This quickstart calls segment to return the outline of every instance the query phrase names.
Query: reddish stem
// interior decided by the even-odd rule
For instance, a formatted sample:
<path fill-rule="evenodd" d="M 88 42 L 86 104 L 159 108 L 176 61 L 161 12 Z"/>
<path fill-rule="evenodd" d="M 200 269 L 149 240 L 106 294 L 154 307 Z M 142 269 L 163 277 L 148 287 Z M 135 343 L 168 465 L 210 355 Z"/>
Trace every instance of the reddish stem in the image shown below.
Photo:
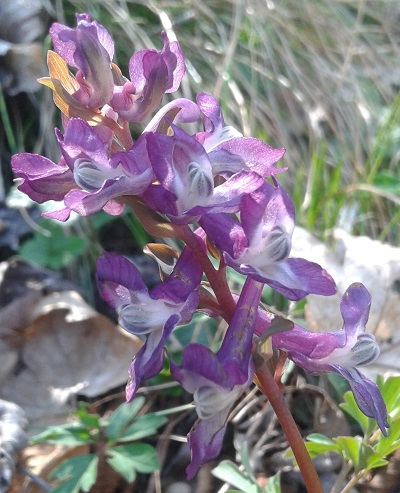
<path fill-rule="evenodd" d="M 179 229 L 179 237 L 190 249 L 193 255 L 200 264 L 215 295 L 222 311 L 222 315 L 228 323 L 231 319 L 236 305 L 226 280 L 225 269 L 216 270 L 212 264 L 204 248 L 204 246 L 193 232 L 187 227 L 183 227 Z"/>
<path fill-rule="evenodd" d="M 297 462 L 304 480 L 308 493 L 324 493 L 317 473 L 306 448 L 302 437 L 295 422 L 282 393 L 266 365 L 264 365 L 256 371 L 255 380 L 258 387 L 261 391 L 268 399 L 277 417 L 286 436 Z"/>

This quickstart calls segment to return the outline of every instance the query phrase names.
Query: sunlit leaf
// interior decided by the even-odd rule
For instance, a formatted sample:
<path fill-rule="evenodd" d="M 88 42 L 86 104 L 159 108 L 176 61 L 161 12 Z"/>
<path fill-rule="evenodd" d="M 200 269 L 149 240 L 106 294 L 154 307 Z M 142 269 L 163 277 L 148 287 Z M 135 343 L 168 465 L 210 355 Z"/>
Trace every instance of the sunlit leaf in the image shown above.
<path fill-rule="evenodd" d="M 133 420 L 141 408 L 143 407 L 145 400 L 143 397 L 136 397 L 132 402 L 128 403 L 124 403 L 119 406 L 110 416 L 106 425 L 106 431 L 107 439 L 111 441 L 117 440 L 121 435 L 129 423 L 129 422 Z"/>
<path fill-rule="evenodd" d="M 44 442 L 73 446 L 81 445 L 87 443 L 92 443 L 93 438 L 85 427 L 74 424 L 67 424 L 69 425 L 51 427 L 39 434 L 34 436 L 30 439 L 30 445 Z"/>
<path fill-rule="evenodd" d="M 400 419 L 390 422 L 390 426 L 387 431 L 388 432 L 387 437 L 381 436 L 375 446 L 374 449 L 377 453 L 383 457 L 385 457 L 400 447 Z"/>
<path fill-rule="evenodd" d="M 355 400 L 354 396 L 352 392 L 346 392 L 344 395 L 345 402 L 340 404 L 340 408 L 350 415 L 360 426 L 364 434 L 370 434 L 376 425 L 374 419 L 368 418 L 365 414 L 361 412 Z"/>
<path fill-rule="evenodd" d="M 377 380 L 377 385 L 380 390 L 385 403 L 387 408 L 388 414 L 394 419 L 400 418 L 400 376 L 389 377 L 386 379 L 380 376 Z"/>
<path fill-rule="evenodd" d="M 79 455 L 66 460 L 62 463 L 49 474 L 49 477 L 53 478 L 62 483 L 53 489 L 52 488 L 52 493 L 77 493 L 80 491 L 88 492 L 95 482 L 96 481 L 97 473 L 98 457 L 93 454 L 86 454 L 84 455 Z"/>
<path fill-rule="evenodd" d="M 157 458 L 155 449 L 148 444 L 138 443 L 131 444 L 115 446 L 107 450 L 107 455 L 111 457 L 124 457 L 137 472 L 148 474 L 160 468 L 160 464 Z"/>
<path fill-rule="evenodd" d="M 279 472 L 275 474 L 275 475 L 268 478 L 268 482 L 267 485 L 264 490 L 264 493 L 281 493 L 281 473 L 279 470 Z"/>
<path fill-rule="evenodd" d="M 373 450 L 371 446 L 362 441 L 361 437 L 338 437 L 333 440 L 339 445 L 344 457 L 347 461 L 351 461 L 352 464 L 356 473 L 365 469 L 366 470 L 386 465 L 387 461 L 379 454 Z"/>
<path fill-rule="evenodd" d="M 109 455 L 106 460 L 109 465 L 116 471 L 129 483 L 133 482 L 136 478 L 137 474 L 134 461 L 129 459 L 125 455 L 120 453 L 117 451 L 110 449 L 108 453 Z"/>
<path fill-rule="evenodd" d="M 238 466 L 232 462 L 228 460 L 224 460 L 218 464 L 218 466 L 211 470 L 213 475 L 221 480 L 233 485 L 238 488 L 242 491 L 248 493 L 261 493 L 262 491 L 260 487 L 252 481 L 249 477 L 239 470 Z"/>
<path fill-rule="evenodd" d="M 157 432 L 157 430 L 167 422 L 167 418 L 164 416 L 159 416 L 153 413 L 149 413 L 144 415 L 137 418 L 134 423 L 127 427 L 119 438 L 119 442 L 125 442 L 137 440 L 146 437 L 153 435 Z"/>

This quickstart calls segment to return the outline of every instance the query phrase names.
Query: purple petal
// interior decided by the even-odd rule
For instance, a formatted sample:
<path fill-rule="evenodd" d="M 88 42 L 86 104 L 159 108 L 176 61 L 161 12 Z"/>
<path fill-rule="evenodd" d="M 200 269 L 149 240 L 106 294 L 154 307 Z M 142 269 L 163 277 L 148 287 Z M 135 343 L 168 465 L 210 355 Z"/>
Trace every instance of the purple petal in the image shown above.
<path fill-rule="evenodd" d="M 151 295 L 153 299 L 167 299 L 177 304 L 187 300 L 187 299 L 199 285 L 201 281 L 203 272 L 201 267 L 198 263 L 189 249 L 185 247 L 179 257 L 172 272 L 165 281 L 151 290 Z"/>
<path fill-rule="evenodd" d="M 191 461 L 186 470 L 186 476 L 188 480 L 193 479 L 201 465 L 208 461 L 213 459 L 218 456 L 221 450 L 226 426 L 226 421 L 229 411 L 229 407 L 228 410 L 221 411 L 210 418 L 206 420 L 200 420 L 195 424 L 193 429 L 188 435 L 188 442 L 191 452 Z"/>
<path fill-rule="evenodd" d="M 176 195 L 171 192 L 167 190 L 162 186 L 158 184 L 152 184 L 143 192 L 142 197 L 145 201 L 147 206 L 151 209 L 159 212 L 173 218 L 174 217 L 179 215 L 176 199 Z"/>
<path fill-rule="evenodd" d="M 217 100 L 212 96 L 208 94 L 204 93 L 198 93 L 196 100 L 197 104 L 200 110 L 204 116 L 203 118 L 205 134 L 213 132 L 216 128 L 221 128 L 225 126 L 223 117 L 220 106 Z"/>
<path fill-rule="evenodd" d="M 197 206 L 186 211 L 187 214 L 196 216 L 208 213 L 233 213 L 239 210 L 242 196 L 259 188 L 264 183 L 264 179 L 256 173 L 250 172 L 240 172 L 232 176 L 226 181 L 214 189 L 214 193 L 208 205 L 204 206 Z"/>
<path fill-rule="evenodd" d="M 279 186 L 273 186 L 264 180 L 263 186 L 257 190 L 250 194 L 243 196 L 241 206 L 241 224 L 250 244 L 254 242 L 258 243 L 270 231 L 277 227 L 284 229 L 287 234 L 291 237 L 294 227 L 294 220 L 295 214 L 293 202 L 285 191 Z"/>
<path fill-rule="evenodd" d="M 299 366 L 311 373 L 319 373 L 331 371 L 331 365 L 325 360 L 335 349 L 344 347 L 346 341 L 344 331 L 328 332 L 312 332 L 294 323 L 294 328 L 286 332 L 281 332 L 272 335 L 272 339 L 273 347 L 287 352 L 289 357 Z"/>
<path fill-rule="evenodd" d="M 377 386 L 372 381 L 367 378 L 356 369 L 344 369 L 340 367 L 333 367 L 333 371 L 341 375 L 348 380 L 356 402 L 361 411 L 368 417 L 375 419 L 384 436 L 388 436 L 386 430 L 389 426 L 387 419 L 387 412 L 385 403 Z"/>
<path fill-rule="evenodd" d="M 97 260 L 96 269 L 96 273 L 97 283 L 102 297 L 109 305 L 115 308 L 121 305 L 126 305 L 132 302 L 132 293 L 139 292 L 144 294 L 148 294 L 148 290 L 144 283 L 138 270 L 132 263 L 125 258 L 119 255 L 107 253 L 103 253 L 101 257 Z"/>
<path fill-rule="evenodd" d="M 193 123 L 198 119 L 200 114 L 198 106 L 194 102 L 184 98 L 179 98 L 162 107 L 154 116 L 145 129 L 145 132 L 155 132 L 162 121 L 166 118 L 176 125 L 179 123 Z"/>
<path fill-rule="evenodd" d="M 265 178 L 266 177 L 286 170 L 288 168 L 277 168 L 272 165 L 282 158 L 286 149 L 276 149 L 265 144 L 261 139 L 238 137 L 229 139 L 223 142 L 214 148 L 209 152 L 210 160 L 212 164 L 214 174 L 232 174 L 243 170 L 256 172 Z"/>
<path fill-rule="evenodd" d="M 166 34 L 162 31 L 161 36 L 163 40 L 164 46 L 161 53 L 165 64 L 168 70 L 168 80 L 166 86 L 165 92 L 170 93 L 174 92 L 178 89 L 182 79 L 185 75 L 186 69 L 182 52 L 177 41 L 169 42 Z"/>
<path fill-rule="evenodd" d="M 87 158 L 106 168 L 110 167 L 107 155 L 103 142 L 93 127 L 83 120 L 78 118 L 72 118 L 68 120 L 63 136 L 57 129 L 56 134 L 61 150 L 66 162 L 73 172 L 76 160 Z"/>
<path fill-rule="evenodd" d="M 368 321 L 369 314 L 371 303 L 371 297 L 367 289 L 360 283 L 353 283 L 347 290 L 341 299 L 340 308 L 344 323 L 344 327 L 348 338 L 349 337 L 353 337 L 359 330 L 363 331 Z"/>
<path fill-rule="evenodd" d="M 236 258 L 240 256 L 243 251 L 248 245 L 248 241 L 240 224 L 230 216 L 226 214 L 204 214 L 199 221 L 199 223 L 211 240 L 220 251 L 226 251 L 231 258 Z"/>
<path fill-rule="evenodd" d="M 123 176 L 115 180 L 106 180 L 103 185 L 99 190 L 93 192 L 89 192 L 82 190 L 71 190 L 65 197 L 65 204 L 72 210 L 83 216 L 91 215 L 103 209 L 110 214 L 114 215 L 118 215 L 122 213 L 124 206 L 113 201 L 110 207 L 106 207 L 112 199 L 126 195 L 140 195 L 148 186 L 151 181 L 153 173 L 150 167 L 149 169 L 140 175 L 129 177 Z"/>
<path fill-rule="evenodd" d="M 111 62 L 114 51 L 113 40 L 104 27 L 95 22 L 90 22 L 89 14 L 77 14 L 77 27 L 73 29 L 55 22 L 50 29 L 50 35 L 56 52 L 71 66 L 77 68 L 76 78 L 81 88 L 73 95 L 82 105 L 94 109 L 102 106 L 109 102 L 112 96 L 114 83 L 111 68 Z"/>
<path fill-rule="evenodd" d="M 70 170 L 62 160 L 58 165 L 46 158 L 39 155 L 26 153 L 21 153 L 13 156 L 11 161 L 13 172 L 24 181 L 18 187 L 19 190 L 27 194 L 30 198 L 38 203 L 42 203 L 51 200 L 59 201 L 63 199 L 66 193 L 76 186 L 72 174 Z"/>
<path fill-rule="evenodd" d="M 291 300 L 298 300 L 303 298 L 309 294 L 319 294 L 327 296 L 332 295 L 336 293 L 335 283 L 331 276 L 319 265 L 301 258 L 290 258 L 283 261 L 274 263 L 261 269 L 256 268 L 251 265 L 241 264 L 239 268 L 232 260 L 226 257 L 227 263 L 243 274 L 249 275 L 259 282 L 265 283 Z"/>
<path fill-rule="evenodd" d="M 152 331 L 149 335 L 145 343 L 142 347 L 136 354 L 129 368 L 129 380 L 126 389 L 126 399 L 128 402 L 133 399 L 142 381 L 157 375 L 163 367 L 164 359 L 164 346 L 167 339 L 176 325 L 180 320 L 180 316 L 174 313 L 167 321 L 162 329 Z"/>
<path fill-rule="evenodd" d="M 114 90 L 114 94 L 110 104 L 115 111 L 124 119 L 128 121 L 142 122 L 152 113 L 156 110 L 160 103 L 165 92 L 171 92 L 177 89 L 185 72 L 183 57 L 178 45 L 176 42 L 170 45 L 164 32 L 162 36 L 164 43 L 163 50 L 159 53 L 154 50 L 142 50 L 134 54 L 131 58 L 129 64 L 129 70 L 131 81 L 126 82 L 123 87 L 118 87 Z"/>
<path fill-rule="evenodd" d="M 181 365 L 177 366 L 171 360 L 171 374 L 175 380 L 179 381 L 185 390 L 193 394 L 195 390 L 203 386 L 208 386 L 212 383 L 219 387 L 229 391 L 233 388 L 233 384 L 225 370 L 221 365 L 216 355 L 208 348 L 199 344 L 194 343 L 186 346 L 183 352 Z"/>
<path fill-rule="evenodd" d="M 240 295 L 232 318 L 230 322 L 220 349 L 216 355 L 223 366 L 228 372 L 232 381 L 236 385 L 249 384 L 252 379 L 254 369 L 252 365 L 251 349 L 254 332 L 255 323 L 258 311 L 258 307 L 263 287 L 263 284 L 257 282 L 248 277 L 245 282 Z"/>
<path fill-rule="evenodd" d="M 61 221 L 63 222 L 69 219 L 71 212 L 72 211 L 68 208 L 64 208 L 59 210 L 48 212 L 42 213 L 42 216 Z"/>

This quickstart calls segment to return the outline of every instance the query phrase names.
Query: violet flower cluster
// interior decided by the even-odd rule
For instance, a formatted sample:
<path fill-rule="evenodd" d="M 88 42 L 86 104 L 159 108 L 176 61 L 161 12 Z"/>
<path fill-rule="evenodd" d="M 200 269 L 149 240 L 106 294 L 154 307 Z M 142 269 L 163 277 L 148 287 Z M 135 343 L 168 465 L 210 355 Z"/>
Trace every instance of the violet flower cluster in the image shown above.
<path fill-rule="evenodd" d="M 181 97 L 161 106 L 165 94 L 177 90 L 185 73 L 184 59 L 178 44 L 161 34 L 163 46 L 160 52 L 151 49 L 138 51 L 129 60 L 129 78 L 113 63 L 114 43 L 108 31 L 86 14 L 77 14 L 74 29 L 55 22 L 49 31 L 54 48 L 48 57 L 50 76 L 40 81 L 53 90 L 55 103 L 62 112 L 64 129 L 55 131 L 61 156 L 57 163 L 36 154 L 21 153 L 12 157 L 12 165 L 20 190 L 39 203 L 54 201 L 54 210 L 43 215 L 64 221 L 74 212 L 85 217 L 102 210 L 112 215 L 120 215 L 126 205 L 132 207 L 145 228 L 154 236 L 178 238 L 187 244 L 180 254 L 161 244 L 149 248 L 159 262 L 163 282 L 149 290 L 136 267 L 127 258 L 105 252 L 97 262 L 98 286 L 103 297 L 117 312 L 120 325 L 126 330 L 143 338 L 144 344 L 134 357 L 128 373 L 127 400 L 132 399 L 143 381 L 160 373 L 166 355 L 170 360 L 171 375 L 192 395 L 199 420 L 187 437 L 192 456 L 186 473 L 191 479 L 202 464 L 219 455 L 229 412 L 236 400 L 252 383 L 255 371 L 254 358 L 255 338 L 267 335 L 275 317 L 260 307 L 260 296 L 265 283 L 290 300 L 298 300 L 311 293 L 329 296 L 336 292 L 334 280 L 322 267 L 304 259 L 290 257 L 295 214 L 292 200 L 276 179 L 285 168 L 275 167 L 285 150 L 271 147 L 258 139 L 245 137 L 237 130 L 225 124 L 218 101 L 203 92 L 193 101 Z M 373 335 L 364 332 L 370 305 L 369 292 L 360 284 L 351 284 L 340 302 L 344 328 L 315 334 L 295 324 L 292 330 L 270 334 L 272 349 L 283 351 L 299 366 L 312 373 L 335 372 L 347 379 L 362 412 L 376 420 L 383 433 L 387 425 L 385 405 L 376 385 L 365 377 L 357 368 L 374 360 L 380 352 Z M 228 326 L 220 348 L 216 353 L 204 346 L 192 343 L 185 347 L 180 365 L 172 361 L 165 345 L 175 327 L 189 322 L 196 310 L 226 318 Z M 239 298 L 228 291 L 225 275 L 226 265 L 242 274 L 246 278 Z M 134 142 L 128 122 L 142 123 L 145 129 Z M 199 125 L 199 132 L 192 134 L 187 130 L 187 123 Z M 219 268 L 215 270 L 209 256 L 219 258 Z"/>

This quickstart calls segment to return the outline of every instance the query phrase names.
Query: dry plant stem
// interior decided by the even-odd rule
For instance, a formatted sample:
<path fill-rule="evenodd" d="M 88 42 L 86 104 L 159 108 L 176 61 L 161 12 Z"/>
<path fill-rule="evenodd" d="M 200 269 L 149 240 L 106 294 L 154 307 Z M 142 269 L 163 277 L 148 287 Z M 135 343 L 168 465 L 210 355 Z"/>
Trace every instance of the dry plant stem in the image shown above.
<path fill-rule="evenodd" d="M 255 378 L 255 382 L 258 387 L 268 399 L 280 423 L 295 457 L 307 489 L 308 493 L 324 493 L 318 476 L 293 417 L 288 408 L 282 392 L 279 388 L 268 368 L 264 365 L 256 371 Z"/>
<path fill-rule="evenodd" d="M 225 272 L 220 270 L 215 269 L 195 234 L 188 228 L 181 228 L 179 232 L 179 237 L 189 248 L 194 256 L 201 266 L 211 286 L 218 301 L 223 314 L 224 319 L 229 322 L 233 314 L 236 305 L 226 280 Z"/>

